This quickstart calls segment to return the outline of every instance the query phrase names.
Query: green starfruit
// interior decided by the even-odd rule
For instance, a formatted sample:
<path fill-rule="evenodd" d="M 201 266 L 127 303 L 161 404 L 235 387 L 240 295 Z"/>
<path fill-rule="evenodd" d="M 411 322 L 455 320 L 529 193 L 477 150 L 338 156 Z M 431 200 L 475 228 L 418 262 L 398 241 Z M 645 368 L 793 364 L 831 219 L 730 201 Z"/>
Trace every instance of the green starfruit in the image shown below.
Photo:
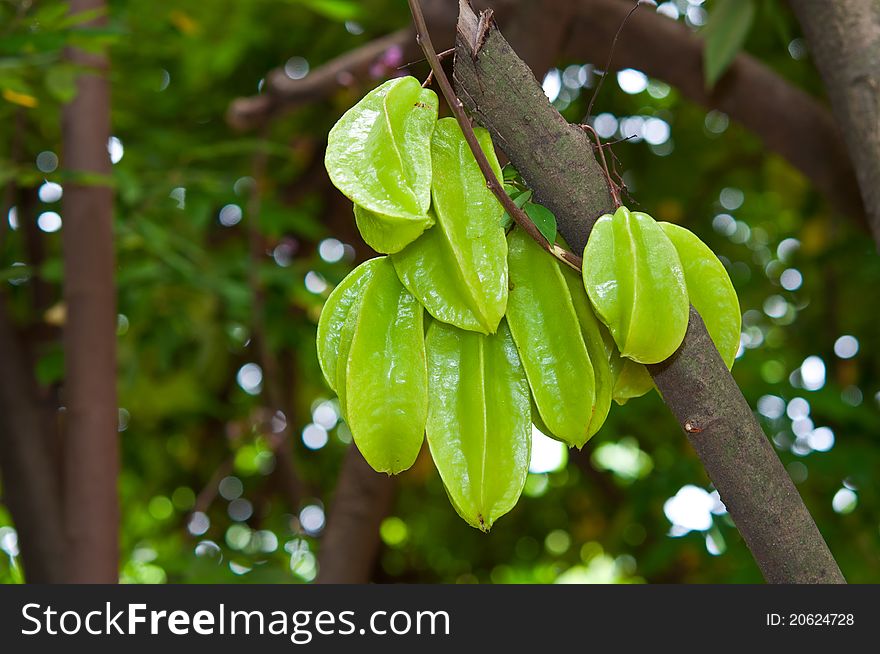
<path fill-rule="evenodd" d="M 507 268 L 507 245 L 501 224 L 502 208 L 486 185 L 485 180 L 456 121 L 450 117 L 437 121 L 432 141 L 433 170 L 432 193 L 436 224 L 415 241 L 391 258 L 403 284 L 425 307 L 434 318 L 464 329 L 493 334 L 506 310 L 508 289 Z M 477 137 L 497 177 L 501 178 L 501 171 L 487 131 L 476 128 Z"/>
<path fill-rule="evenodd" d="M 593 367 L 595 382 L 595 398 L 593 415 L 589 426 L 588 437 L 594 435 L 604 423 L 610 410 L 612 397 L 613 375 L 607 348 L 613 341 L 608 331 L 595 314 L 584 289 L 581 278 L 571 269 L 560 266 L 567 284 L 587 351 Z"/>
<path fill-rule="evenodd" d="M 325 376 L 336 375 L 331 385 L 338 393 L 343 415 L 351 430 L 355 443 L 367 462 L 377 471 L 395 474 L 410 467 L 417 456 L 423 440 L 428 407 L 423 312 L 421 305 L 400 283 L 388 258 L 381 257 L 363 264 L 350 274 L 355 278 L 347 284 L 345 279 L 331 296 L 319 323 L 318 350 Z"/>
<path fill-rule="evenodd" d="M 677 225 L 661 222 L 659 224 L 676 249 L 682 264 L 690 302 L 696 308 L 703 320 L 710 336 L 728 368 L 732 368 L 739 347 L 741 331 L 741 314 L 737 295 L 726 269 L 711 249 L 689 230 Z"/>
<path fill-rule="evenodd" d="M 657 363 L 671 356 L 682 342 L 687 326 L 689 311 L 688 296 L 682 266 L 675 248 L 661 227 L 647 214 L 620 207 L 613 216 L 607 214 L 599 218 L 594 226 L 584 252 L 583 280 L 589 298 L 598 316 L 610 331 L 622 355 L 639 363 Z"/>
<path fill-rule="evenodd" d="M 424 231 L 432 226 L 435 222 L 432 213 L 428 213 L 425 220 L 416 220 L 405 218 L 382 216 L 354 204 L 354 214 L 357 227 L 364 241 L 376 252 L 391 254 L 398 252 L 418 238 Z"/>
<path fill-rule="evenodd" d="M 630 399 L 643 396 L 654 388 L 653 380 L 644 365 L 635 362 L 620 355 L 615 348 L 611 361 L 611 367 L 613 374 L 613 398 L 618 404 L 623 405 Z"/>
<path fill-rule="evenodd" d="M 521 229 L 515 229 L 508 235 L 508 260 L 510 287 L 506 318 L 528 379 L 535 407 L 541 419 L 539 429 L 571 446 L 581 447 L 603 422 L 610 402 L 610 389 L 598 389 L 594 364 L 585 340 L 594 336 L 598 343 L 599 363 L 608 371 L 607 358 L 596 325 L 582 325 L 579 314 L 585 309 L 592 315 L 583 287 L 576 278 L 570 286 L 560 265 Z M 602 407 L 597 407 L 597 389 L 601 395 Z"/>
<path fill-rule="evenodd" d="M 340 341 L 345 321 L 353 306 L 359 305 L 363 288 L 370 279 L 376 267 L 382 264 L 383 258 L 374 258 L 361 264 L 347 275 L 330 294 L 323 306 L 319 320 L 317 332 L 317 350 L 319 363 L 326 382 L 332 391 L 337 391 L 337 364 L 339 357 Z"/>
<path fill-rule="evenodd" d="M 365 232 L 365 240 L 378 251 L 389 251 L 384 240 L 401 228 L 414 239 L 432 223 L 428 214 L 431 198 L 432 163 L 430 143 L 438 112 L 438 98 L 432 90 L 424 89 L 414 77 L 402 77 L 387 81 L 367 94 L 363 99 L 343 115 L 329 133 L 325 164 L 332 183 L 358 206 L 371 213 L 377 225 Z M 392 242 L 399 243 L 403 237 L 397 233 Z"/>
<path fill-rule="evenodd" d="M 659 224 L 676 249 L 683 268 L 690 303 L 697 309 L 704 321 L 711 337 L 728 368 L 732 367 L 738 350 L 741 326 L 741 317 L 737 295 L 725 268 L 708 246 L 687 229 L 670 223 L 660 222 Z M 632 398 L 642 396 L 654 387 L 653 381 L 645 366 L 623 357 L 615 349 L 611 359 L 614 373 L 614 400 L 621 404 Z"/>
<path fill-rule="evenodd" d="M 495 335 L 486 335 L 459 329 L 446 323 L 432 321 L 426 340 L 429 381 L 429 410 L 426 430 L 429 447 L 452 504 L 463 519 L 476 528 L 487 532 L 496 520 L 516 505 L 526 480 L 530 458 L 531 430 L 528 382 L 506 322 L 501 322 Z"/>

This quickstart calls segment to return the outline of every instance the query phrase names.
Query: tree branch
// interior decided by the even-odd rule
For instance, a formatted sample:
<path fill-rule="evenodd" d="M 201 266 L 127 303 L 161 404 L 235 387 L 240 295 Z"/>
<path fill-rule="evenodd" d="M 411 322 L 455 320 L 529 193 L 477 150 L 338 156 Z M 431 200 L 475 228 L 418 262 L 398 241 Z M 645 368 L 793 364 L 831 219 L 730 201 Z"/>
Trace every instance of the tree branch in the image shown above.
<path fill-rule="evenodd" d="M 834 113 L 842 129 L 855 168 L 868 218 L 875 241 L 880 248 L 880 145 L 880 6 L 875 0 L 850 0 L 846 2 L 824 2 L 817 0 L 791 0 L 791 5 L 801 24 L 808 39 L 814 62 L 824 80 Z"/>
<path fill-rule="evenodd" d="M 692 309 L 687 335 L 677 354 L 651 369 L 656 385 L 693 445 L 763 573 L 769 582 L 812 583 L 844 583 L 843 576 L 791 481 L 711 341 L 698 314 Z M 561 235 L 577 250 L 584 248 L 595 217 L 611 208 L 605 180 L 593 156 L 592 147 L 581 130 L 566 123 L 547 100 L 536 80 L 493 24 L 481 37 L 479 21 L 466 0 L 460 0 L 455 78 L 462 98 L 550 209 L 557 215 Z"/>
<path fill-rule="evenodd" d="M 113 196 L 109 185 L 77 182 L 79 174 L 108 176 L 112 173 L 107 147 L 110 136 L 110 100 L 106 57 L 71 49 L 67 55 L 72 62 L 92 69 L 78 76 L 76 97 L 62 112 L 63 162 L 72 179 L 65 187 L 63 201 L 64 226 L 62 233 L 65 278 L 64 291 L 67 315 L 64 331 L 66 428 L 64 440 L 64 500 L 71 582 L 112 583 L 118 582 L 118 535 L 119 515 L 117 484 L 119 462 L 118 439 L 118 408 L 116 396 L 116 303 L 114 283 Z M 104 8 L 105 0 L 71 0 L 71 14 Z"/>
<path fill-rule="evenodd" d="M 814 183 L 835 209 L 866 226 L 865 210 L 859 198 L 855 174 L 839 130 L 828 110 L 814 98 L 785 80 L 762 63 L 747 54 L 739 54 L 714 89 L 706 91 L 703 80 L 703 40 L 683 25 L 646 7 L 628 19 L 614 52 L 612 69 L 635 68 L 674 87 L 685 97 L 708 108 L 722 111 L 761 138 L 768 149 L 779 154 Z M 628 0 L 578 0 L 581 10 L 564 53 L 568 56 L 604 66 L 613 36 L 634 4 Z M 831 48 L 850 40 L 842 34 L 827 40 Z M 848 11 L 849 3 L 815 3 L 819 5 L 836 5 L 841 14 Z M 880 188 L 875 184 L 877 196 L 880 201 Z"/>
<path fill-rule="evenodd" d="M 265 122 L 273 115 L 306 103 L 322 99 L 345 85 L 346 80 L 353 80 L 366 77 L 370 68 L 385 52 L 394 47 L 403 48 L 406 55 L 415 56 L 417 49 L 413 41 L 413 30 L 409 27 L 375 40 L 342 55 L 319 67 L 302 79 L 295 80 L 290 78 L 283 68 L 274 69 L 267 74 L 263 94 L 234 100 L 228 108 L 227 122 L 238 130 L 251 129 Z"/>
<path fill-rule="evenodd" d="M 266 75 L 264 90 L 260 95 L 237 98 L 228 107 L 226 117 L 228 124 L 239 130 L 253 129 L 304 104 L 324 99 L 341 88 L 370 78 L 370 68 L 391 48 L 401 47 L 404 61 L 412 61 L 421 56 L 421 51 L 414 38 L 414 30 L 409 26 L 396 32 L 380 37 L 316 67 L 304 78 L 294 81 L 286 73 L 283 67 L 275 68 Z M 504 16 L 510 15 L 514 32 L 512 42 L 523 51 L 523 57 L 537 70 L 546 70 L 555 58 L 568 31 L 576 0 L 556 0 L 548 7 L 521 0 L 501 0 L 497 11 Z M 454 5 L 448 0 L 424 0 L 423 5 L 427 22 L 439 43 L 451 43 L 454 36 L 455 22 Z M 480 0 L 479 5 L 487 4 Z"/>

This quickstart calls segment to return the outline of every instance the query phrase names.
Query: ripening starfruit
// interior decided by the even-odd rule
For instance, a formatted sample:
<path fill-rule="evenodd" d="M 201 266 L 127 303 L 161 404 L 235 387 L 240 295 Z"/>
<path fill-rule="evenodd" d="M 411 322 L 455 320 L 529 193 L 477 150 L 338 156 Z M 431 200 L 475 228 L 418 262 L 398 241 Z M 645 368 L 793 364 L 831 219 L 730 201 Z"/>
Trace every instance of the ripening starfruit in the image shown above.
<path fill-rule="evenodd" d="M 319 320 L 316 343 L 319 363 L 326 382 L 333 392 L 337 392 L 337 365 L 339 358 L 340 341 L 342 336 L 343 326 L 349 313 L 353 307 L 359 308 L 363 288 L 371 278 L 377 266 L 382 264 L 383 258 L 379 257 L 364 262 L 349 273 L 332 291 L 323 305 Z"/>
<path fill-rule="evenodd" d="M 728 368 L 732 367 L 739 347 L 741 316 L 737 295 L 726 269 L 710 248 L 686 228 L 671 223 L 659 222 L 660 226 L 675 247 L 682 265 L 690 303 L 695 307 L 702 317 L 710 336 Z M 615 351 L 611 358 L 614 375 L 614 399 L 621 404 L 631 398 L 643 395 L 655 387 L 646 367 L 623 357 Z"/>
<path fill-rule="evenodd" d="M 654 388 L 653 380 L 645 366 L 636 362 L 621 356 L 615 347 L 611 357 L 611 366 L 613 378 L 613 385 L 612 392 L 613 398 L 618 404 L 623 405 L 630 399 L 642 396 Z"/>
<path fill-rule="evenodd" d="M 515 229 L 508 235 L 508 260 L 510 287 L 506 318 L 528 379 L 537 416 L 532 417 L 539 429 L 571 446 L 581 448 L 603 423 L 610 407 L 610 371 L 599 328 L 582 285 L 576 275 L 564 272 L 557 260 L 547 254 L 536 242 L 520 229 Z"/>
<path fill-rule="evenodd" d="M 463 519 L 476 528 L 487 532 L 496 520 L 514 507 L 524 487 L 530 461 L 531 431 L 528 382 L 506 322 L 502 321 L 494 335 L 487 335 L 465 330 L 437 321 L 431 321 L 426 340 L 429 381 L 429 408 L 426 432 L 431 454 L 452 503 Z"/>
<path fill-rule="evenodd" d="M 682 342 L 688 324 L 689 304 L 683 269 L 675 248 L 664 231 L 650 215 L 631 211 L 621 206 L 613 215 L 607 214 L 599 218 L 593 228 L 584 252 L 583 280 L 588 295 L 597 315 L 608 328 L 622 356 L 639 363 L 657 363 L 671 356 Z"/>
<path fill-rule="evenodd" d="M 438 121 L 432 139 L 433 175 L 432 186 L 433 208 L 437 223 L 415 241 L 391 258 L 403 284 L 425 307 L 434 318 L 463 329 L 493 334 L 506 310 L 508 289 L 507 264 L 507 245 L 501 221 L 503 209 L 490 190 L 455 119 L 445 118 Z M 497 177 L 501 179 L 501 171 L 488 132 L 476 127 L 476 135 Z"/>
<path fill-rule="evenodd" d="M 382 216 L 354 204 L 354 214 L 357 227 L 364 241 L 375 251 L 390 254 L 398 252 L 421 236 L 424 231 L 435 224 L 433 214 L 429 211 L 425 220 L 414 220 L 405 218 Z"/>
<path fill-rule="evenodd" d="M 594 411 L 590 424 L 588 433 L 591 438 L 604 423 L 610 410 L 612 395 L 613 374 L 607 351 L 607 344 L 613 342 L 609 332 L 596 316 L 583 287 L 582 280 L 576 272 L 566 267 L 560 266 L 569 289 L 583 338 L 593 367 L 595 380 L 595 396 Z"/>
<path fill-rule="evenodd" d="M 342 116 L 329 133 L 325 164 L 332 183 L 358 207 L 370 213 L 370 220 L 358 220 L 365 241 L 375 250 L 388 253 L 400 250 L 406 237 L 413 240 L 433 223 L 428 213 L 431 200 L 432 165 L 430 144 L 438 112 L 438 99 L 433 91 L 426 89 L 413 77 L 402 77 L 389 80 L 370 92 Z"/>
<path fill-rule="evenodd" d="M 661 222 L 659 224 L 676 249 L 683 267 L 690 302 L 698 312 L 703 320 L 708 332 L 728 369 L 732 368 L 739 347 L 741 331 L 741 314 L 737 295 L 726 269 L 711 249 L 694 234 L 683 227 L 669 223 Z"/>
<path fill-rule="evenodd" d="M 368 261 L 357 268 L 330 294 L 319 320 L 317 345 L 319 360 L 327 382 L 339 395 L 341 408 L 357 446 L 367 462 L 377 471 L 394 474 L 409 468 L 415 460 L 423 441 L 428 408 L 423 309 L 416 299 L 401 285 L 388 258 L 382 257 Z"/>

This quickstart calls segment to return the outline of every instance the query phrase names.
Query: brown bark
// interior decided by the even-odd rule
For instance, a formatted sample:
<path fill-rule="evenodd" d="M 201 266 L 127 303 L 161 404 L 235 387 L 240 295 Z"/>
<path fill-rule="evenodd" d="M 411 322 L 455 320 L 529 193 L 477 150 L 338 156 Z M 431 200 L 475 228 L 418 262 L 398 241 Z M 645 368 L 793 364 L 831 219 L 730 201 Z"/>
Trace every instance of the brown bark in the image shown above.
<path fill-rule="evenodd" d="M 66 580 L 65 565 L 66 546 L 63 529 L 61 504 L 56 472 L 46 448 L 42 411 L 33 388 L 35 384 L 24 356 L 24 350 L 6 311 L 6 298 L 0 295 L 0 400 L 0 473 L 3 479 L 4 501 L 12 515 L 18 535 L 26 582 L 35 583 L 58 583 Z"/>
<path fill-rule="evenodd" d="M 838 211 L 866 225 L 865 210 L 859 198 L 856 177 L 840 132 L 828 110 L 809 95 L 785 80 L 759 61 L 747 54 L 738 55 L 717 85 L 710 91 L 706 90 L 702 71 L 703 40 L 683 25 L 645 6 L 636 11 L 627 21 L 614 50 L 611 69 L 634 68 L 672 85 L 685 97 L 705 107 L 722 111 L 761 138 L 768 149 L 779 154 L 812 181 Z M 581 10 L 565 52 L 570 57 L 591 61 L 601 68 L 605 66 L 613 36 L 634 4 L 627 0 L 578 0 Z M 842 14 L 850 3 L 831 3 L 815 2 L 819 5 L 838 5 Z M 842 41 L 835 38 L 828 41 L 833 48 Z"/>
<path fill-rule="evenodd" d="M 72 50 L 68 54 L 71 61 L 90 68 L 78 77 L 76 97 L 62 113 L 63 163 L 72 180 L 66 184 L 63 202 L 64 297 L 67 309 L 64 339 L 66 372 L 64 390 L 66 408 L 64 446 L 64 508 L 71 582 L 114 583 L 118 580 L 118 535 L 119 511 L 116 485 L 119 465 L 116 386 L 116 306 L 114 282 L 113 199 L 110 185 L 92 180 L 77 182 L 79 175 L 110 176 L 111 168 L 107 148 L 110 131 L 110 100 L 106 57 Z M 71 0 L 71 12 L 75 14 L 106 6 L 103 0 Z"/>
<path fill-rule="evenodd" d="M 747 54 L 738 55 L 721 81 L 711 92 L 705 90 L 702 71 L 702 40 L 684 26 L 645 7 L 633 14 L 618 41 L 611 69 L 633 67 L 676 87 L 685 97 L 706 107 L 723 111 L 761 138 L 769 150 L 775 151 L 806 175 L 829 200 L 835 209 L 863 225 L 868 225 L 858 191 L 858 184 L 842 137 L 829 112 L 820 103 Z M 494 4 L 497 16 L 503 17 L 511 46 L 537 71 L 544 71 L 563 51 L 566 56 L 605 66 L 612 38 L 633 4 L 627 0 L 557 0 L 540 4 L 519 0 L 500 0 Z M 253 127 L 303 102 L 325 97 L 338 88 L 348 73 L 356 79 L 365 76 L 370 65 L 390 45 L 402 46 L 407 60 L 418 57 L 412 31 L 404 30 L 367 44 L 320 67 L 302 80 L 289 80 L 279 68 L 267 77 L 267 90 L 263 95 L 237 99 L 229 106 L 228 121 L 239 129 Z M 429 26 L 437 44 L 448 44 L 448 21 L 434 3 L 424 3 Z M 275 88 L 271 82 L 286 79 Z"/>
<path fill-rule="evenodd" d="M 861 193 L 875 241 L 880 248 L 880 135 L 880 4 L 874 0 L 849 0 L 845 2 L 830 2 L 818 0 L 790 0 L 791 4 L 806 34 L 815 64 L 823 78 L 836 117 L 844 134 L 849 153 L 855 166 Z"/>
<path fill-rule="evenodd" d="M 844 578 L 801 499 L 733 379 L 713 345 L 698 314 L 692 309 L 687 335 L 677 354 L 650 370 L 661 393 L 690 440 L 763 573 L 769 582 L 810 583 L 844 583 Z M 595 217 L 611 208 L 604 177 L 581 130 L 566 123 L 545 98 L 535 78 L 493 25 L 485 35 L 478 36 L 478 21 L 466 0 L 460 0 L 455 76 L 460 96 L 548 207 L 558 216 L 560 232 L 577 251 L 584 247 Z"/>
<path fill-rule="evenodd" d="M 392 510 L 396 484 L 395 478 L 375 472 L 363 458 L 355 446 L 351 445 L 347 453 L 340 474 L 335 496 L 329 514 L 327 527 L 323 536 L 319 553 L 317 583 L 367 583 L 370 579 L 380 545 L 379 528 L 382 521 Z"/>
<path fill-rule="evenodd" d="M 412 56 L 416 51 L 411 28 L 405 28 L 370 42 L 340 56 L 317 68 L 303 79 L 297 80 L 291 79 L 282 68 L 274 69 L 267 74 L 263 94 L 251 97 L 238 98 L 231 103 L 227 112 L 227 122 L 237 129 L 248 129 L 256 127 L 278 113 L 302 104 L 323 98 L 341 87 L 346 79 L 358 79 L 366 76 L 371 65 L 392 47 L 402 47 L 406 56 Z"/>

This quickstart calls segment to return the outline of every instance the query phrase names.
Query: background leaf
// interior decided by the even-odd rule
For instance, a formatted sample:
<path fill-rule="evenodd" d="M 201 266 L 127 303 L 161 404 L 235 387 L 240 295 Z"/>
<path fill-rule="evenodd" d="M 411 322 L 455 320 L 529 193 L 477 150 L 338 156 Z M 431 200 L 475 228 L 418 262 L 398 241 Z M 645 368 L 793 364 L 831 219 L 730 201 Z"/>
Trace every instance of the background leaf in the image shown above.
<path fill-rule="evenodd" d="M 707 89 L 711 89 L 724 73 L 742 47 L 754 20 L 755 8 L 753 0 L 717 0 L 703 31 L 705 41 L 704 58 L 704 81 Z"/>

